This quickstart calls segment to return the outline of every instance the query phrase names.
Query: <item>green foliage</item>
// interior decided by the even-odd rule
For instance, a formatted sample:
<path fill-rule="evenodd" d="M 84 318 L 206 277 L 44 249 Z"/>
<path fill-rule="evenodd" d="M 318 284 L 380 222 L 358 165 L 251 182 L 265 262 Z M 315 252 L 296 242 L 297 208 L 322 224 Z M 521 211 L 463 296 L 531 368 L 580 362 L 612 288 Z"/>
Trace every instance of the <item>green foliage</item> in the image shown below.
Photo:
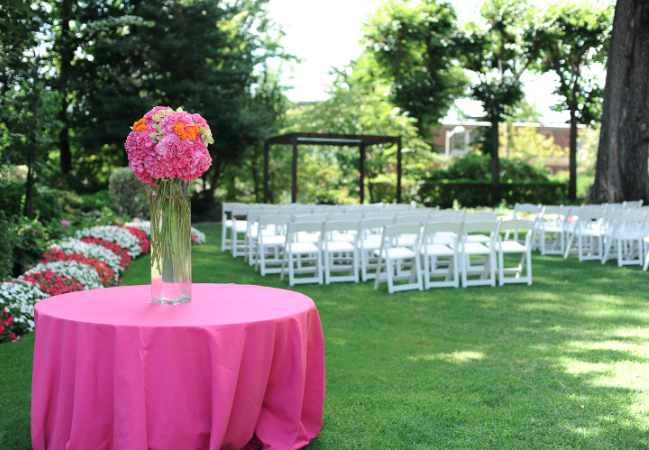
<path fill-rule="evenodd" d="M 1 183 L 0 188 L 2 192 L 0 196 L 0 209 L 4 214 L 6 218 L 11 218 L 21 216 L 23 209 L 23 198 L 25 191 L 24 183 L 9 182 L 7 183 Z"/>
<path fill-rule="evenodd" d="M 40 221 L 47 222 L 54 220 L 61 220 L 60 191 L 48 188 L 44 186 L 40 186 L 35 189 L 34 198 L 34 211 L 35 215 Z"/>
<path fill-rule="evenodd" d="M 11 276 L 13 269 L 13 250 L 17 239 L 11 223 L 5 216 L 3 211 L 0 211 L 0 282 L 6 281 Z"/>
<path fill-rule="evenodd" d="M 91 194 L 82 194 L 78 196 L 82 199 L 81 210 L 84 212 L 88 212 L 96 210 L 100 210 L 104 208 L 109 208 L 113 203 L 112 199 L 108 190 L 101 190 Z"/>
<path fill-rule="evenodd" d="M 17 277 L 29 269 L 35 266 L 42 257 L 49 241 L 53 237 L 47 227 L 37 220 L 31 220 L 23 217 L 12 225 L 11 231 L 14 235 L 15 239 L 12 257 L 13 261 L 13 271 L 12 276 Z"/>
<path fill-rule="evenodd" d="M 550 5 L 546 10 L 537 10 L 526 39 L 539 47 L 541 51 L 538 69 L 544 71 L 553 71 L 558 77 L 558 84 L 554 93 L 562 99 L 555 107 L 556 111 L 574 111 L 579 124 L 595 125 L 599 120 L 601 113 L 603 90 L 597 83 L 597 77 L 587 70 L 596 63 L 606 63 L 612 27 L 613 7 L 597 5 L 587 2 L 563 2 Z"/>
<path fill-rule="evenodd" d="M 461 67 L 457 65 L 459 50 L 457 43 L 458 27 L 454 8 L 447 2 L 439 2 L 435 0 L 424 2 L 404 2 L 391 0 L 383 3 L 376 12 L 369 16 L 363 27 L 363 41 L 365 45 L 365 53 L 369 63 L 369 76 L 384 78 L 390 87 L 389 94 L 393 103 L 418 121 L 419 132 L 423 134 L 428 125 L 438 123 L 447 113 L 455 98 L 461 95 L 468 81 Z"/>
<path fill-rule="evenodd" d="M 147 185 L 139 180 L 130 168 L 121 168 L 115 170 L 111 175 L 109 181 L 109 192 L 113 202 L 114 210 L 119 214 L 125 214 L 134 218 L 139 218 L 148 219 L 150 215 L 150 207 L 147 201 L 150 195 L 151 188 Z"/>
<path fill-rule="evenodd" d="M 510 181 L 500 184 L 500 199 L 495 202 L 492 196 L 491 181 L 486 179 L 480 180 L 458 179 L 450 180 L 424 181 L 419 190 L 419 202 L 427 206 L 438 206 L 442 208 L 453 208 L 455 201 L 462 207 L 497 206 L 501 201 L 507 205 L 512 206 L 518 203 L 549 204 L 563 203 L 567 198 L 567 183 L 544 181 Z"/>
<path fill-rule="evenodd" d="M 449 165 L 447 169 L 438 169 L 430 172 L 429 179 L 433 181 L 466 179 L 471 180 L 489 180 L 491 175 L 490 172 L 490 157 L 486 155 L 480 155 L 471 153 L 463 157 L 456 159 Z M 503 158 L 501 161 L 501 180 L 506 182 L 515 181 L 548 181 L 548 176 L 545 170 L 531 165 L 520 159 Z"/>

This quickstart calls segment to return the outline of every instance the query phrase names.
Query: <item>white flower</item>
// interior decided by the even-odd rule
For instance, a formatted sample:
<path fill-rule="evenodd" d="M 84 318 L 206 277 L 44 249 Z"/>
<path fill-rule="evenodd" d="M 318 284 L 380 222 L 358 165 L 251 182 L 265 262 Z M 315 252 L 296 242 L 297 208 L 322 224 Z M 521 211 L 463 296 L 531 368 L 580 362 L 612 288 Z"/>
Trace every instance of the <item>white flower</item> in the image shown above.
<path fill-rule="evenodd" d="M 20 281 L 11 282 L 6 282 L 0 283 L 0 311 L 7 310 L 12 316 L 16 322 L 26 324 L 31 331 L 34 327 L 34 305 L 39 301 L 49 297 L 49 295 L 32 283 Z"/>
<path fill-rule="evenodd" d="M 138 238 L 126 229 L 111 225 L 107 226 L 99 226 L 91 228 L 87 228 L 76 232 L 76 236 L 79 240 L 84 237 L 89 237 L 102 239 L 113 242 L 128 250 L 129 255 L 132 259 L 138 257 L 142 252 Z"/>
<path fill-rule="evenodd" d="M 62 276 L 65 276 L 76 280 L 87 290 L 104 288 L 103 284 L 99 281 L 99 274 L 92 266 L 74 261 L 55 261 L 44 264 L 40 263 L 35 267 L 25 273 L 25 275 L 42 272 L 48 270 L 50 270 Z M 22 280 L 23 276 L 18 279 Z"/>
<path fill-rule="evenodd" d="M 125 267 L 120 266 L 121 258 L 112 251 L 98 244 L 86 243 L 74 238 L 69 238 L 51 246 L 51 248 L 61 250 L 68 254 L 79 254 L 92 259 L 96 259 L 104 263 L 115 272 L 116 279 Z"/>

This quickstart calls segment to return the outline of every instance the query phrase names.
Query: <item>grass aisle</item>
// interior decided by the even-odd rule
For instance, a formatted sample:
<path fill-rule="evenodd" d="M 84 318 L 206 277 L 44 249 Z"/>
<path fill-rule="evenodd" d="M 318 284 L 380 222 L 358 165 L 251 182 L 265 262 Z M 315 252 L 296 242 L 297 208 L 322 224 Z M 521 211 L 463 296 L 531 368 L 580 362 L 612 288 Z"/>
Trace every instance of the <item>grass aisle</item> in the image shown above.
<path fill-rule="evenodd" d="M 377 293 L 371 283 L 300 286 L 297 290 L 313 298 L 321 315 L 326 343 L 327 392 L 323 430 L 308 449 L 480 449 L 551 448 L 574 449 L 649 449 L 649 275 L 636 267 L 620 269 L 613 265 L 534 255 L 534 285 L 440 290 L 388 294 L 384 284 Z M 0 449 L 29 450 L 29 399 L 33 334 L 14 344 L 0 344 Z M 207 245 L 193 248 L 193 282 L 228 282 L 289 288 L 275 275 L 260 277 L 242 261 L 220 252 L 220 227 L 200 227 L 207 235 Z M 148 257 L 136 260 L 127 272 L 122 284 L 145 284 L 149 282 Z"/>

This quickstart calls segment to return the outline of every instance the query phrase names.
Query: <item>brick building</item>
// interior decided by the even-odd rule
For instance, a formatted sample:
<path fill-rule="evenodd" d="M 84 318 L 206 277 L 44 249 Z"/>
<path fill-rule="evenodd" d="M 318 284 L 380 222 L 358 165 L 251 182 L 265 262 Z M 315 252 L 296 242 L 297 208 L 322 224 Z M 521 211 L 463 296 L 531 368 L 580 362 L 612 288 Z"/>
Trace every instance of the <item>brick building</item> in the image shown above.
<path fill-rule="evenodd" d="M 441 128 L 431 130 L 436 136 L 435 143 L 448 158 L 452 159 L 467 154 L 470 147 L 479 143 L 484 130 L 479 128 L 491 126 L 489 122 L 473 120 L 469 120 L 444 122 Z M 568 157 L 569 151 L 570 129 L 569 124 L 544 123 L 535 123 L 526 122 L 522 123 L 513 123 L 514 128 L 534 127 L 538 133 L 546 137 L 554 139 L 554 143 L 565 150 L 565 156 L 558 158 L 545 158 L 544 165 L 553 173 L 569 169 L 569 161 Z M 586 127 L 583 125 L 577 125 L 580 129 Z"/>

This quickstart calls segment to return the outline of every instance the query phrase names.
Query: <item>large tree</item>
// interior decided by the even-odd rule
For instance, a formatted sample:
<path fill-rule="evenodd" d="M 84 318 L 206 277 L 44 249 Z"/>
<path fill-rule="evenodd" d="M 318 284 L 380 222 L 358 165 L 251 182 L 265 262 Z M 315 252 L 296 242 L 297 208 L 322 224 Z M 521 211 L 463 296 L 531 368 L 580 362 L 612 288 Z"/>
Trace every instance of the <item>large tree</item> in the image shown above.
<path fill-rule="evenodd" d="M 429 124 L 436 125 L 447 113 L 455 98 L 462 94 L 467 82 L 462 69 L 457 65 L 458 49 L 456 42 L 458 27 L 455 11 L 450 3 L 433 0 L 421 2 L 391 0 L 384 3 L 374 14 L 369 17 L 363 28 L 363 39 L 370 65 L 374 71 L 373 76 L 384 77 L 389 81 L 391 88 L 390 93 L 393 103 L 415 118 L 421 135 L 425 135 Z"/>
<path fill-rule="evenodd" d="M 597 157 L 595 181 L 590 193 L 589 203 L 615 203 L 625 201 L 642 199 L 645 203 L 649 202 L 648 154 L 649 144 L 649 0 L 618 0 L 616 7 L 609 50 L 600 137 Z"/>
<path fill-rule="evenodd" d="M 568 194 L 570 200 L 576 200 L 577 178 L 577 123 L 595 125 L 599 119 L 601 111 L 602 91 L 592 70 L 593 63 L 601 63 L 605 61 L 612 23 L 612 9 L 585 3 L 572 3 L 552 5 L 532 22 L 528 39 L 535 41 L 542 51 L 540 65 L 541 70 L 554 72 L 558 78 L 558 84 L 555 93 L 561 97 L 560 103 L 554 108 L 558 111 L 569 111 L 570 119 L 569 171 L 570 177 Z"/>
<path fill-rule="evenodd" d="M 520 76 L 537 60 L 538 52 L 533 42 L 526 39 L 525 31 L 530 19 L 530 9 L 527 2 L 515 0 L 491 0 L 484 4 L 481 10 L 481 21 L 467 24 L 464 39 L 463 54 L 466 68 L 472 71 L 478 79 L 472 89 L 473 97 L 482 103 L 486 120 L 491 123 L 488 139 L 485 140 L 484 150 L 491 155 L 492 201 L 497 204 L 499 197 L 500 163 L 499 158 L 499 123 L 503 121 L 506 114 L 524 98 Z"/>

